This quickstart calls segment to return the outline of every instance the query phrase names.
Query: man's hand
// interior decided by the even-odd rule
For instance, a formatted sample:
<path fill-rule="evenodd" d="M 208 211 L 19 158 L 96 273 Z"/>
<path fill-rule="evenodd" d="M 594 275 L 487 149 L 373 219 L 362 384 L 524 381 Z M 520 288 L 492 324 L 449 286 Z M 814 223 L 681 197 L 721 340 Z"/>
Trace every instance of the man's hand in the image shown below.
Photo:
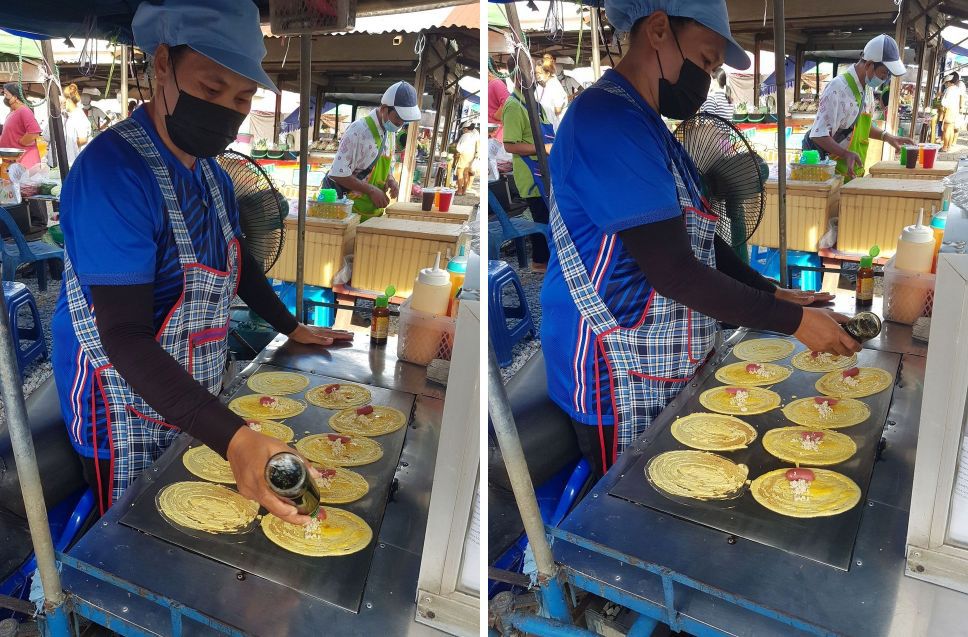
<path fill-rule="evenodd" d="M 382 209 L 389 205 L 390 201 L 386 193 L 376 186 L 371 186 L 367 194 L 375 206 Z"/>
<path fill-rule="evenodd" d="M 846 150 L 841 157 L 845 164 L 847 169 L 848 177 L 853 178 L 856 176 L 863 174 L 863 162 L 858 154 L 850 150 Z"/>
<path fill-rule="evenodd" d="M 816 308 L 804 308 L 800 326 L 793 335 L 808 347 L 811 351 L 826 352 L 844 356 L 860 351 L 861 346 L 839 325 L 846 322 L 850 319 L 843 315 Z"/>
<path fill-rule="evenodd" d="M 238 430 L 229 443 L 227 457 L 235 477 L 239 494 L 256 501 L 274 515 L 287 522 L 303 525 L 311 521 L 308 516 L 298 514 L 295 506 L 282 499 L 270 490 L 264 476 L 265 468 L 270 457 L 279 452 L 295 453 L 293 449 L 280 441 L 252 430 L 246 425 Z M 307 463 L 311 475 L 315 478 L 319 475 L 317 470 Z"/>
<path fill-rule="evenodd" d="M 911 137 L 901 137 L 886 133 L 884 133 L 883 140 L 896 150 L 900 150 L 901 147 L 905 145 L 917 145 Z"/>
<path fill-rule="evenodd" d="M 815 292 L 781 288 L 778 287 L 775 291 L 775 296 L 781 300 L 788 301 L 803 306 L 808 306 L 817 303 L 828 303 L 833 301 L 835 297 L 831 294 L 826 292 Z"/>
<path fill-rule="evenodd" d="M 326 328 L 311 326 L 299 323 L 294 331 L 288 334 L 288 338 L 296 342 L 306 344 L 313 344 L 327 346 L 331 345 L 335 342 L 345 342 L 352 341 L 354 337 L 354 333 L 343 330 L 333 330 Z"/>
<path fill-rule="evenodd" d="M 394 199 L 399 199 L 399 184 L 391 176 L 387 182 L 390 197 Z"/>

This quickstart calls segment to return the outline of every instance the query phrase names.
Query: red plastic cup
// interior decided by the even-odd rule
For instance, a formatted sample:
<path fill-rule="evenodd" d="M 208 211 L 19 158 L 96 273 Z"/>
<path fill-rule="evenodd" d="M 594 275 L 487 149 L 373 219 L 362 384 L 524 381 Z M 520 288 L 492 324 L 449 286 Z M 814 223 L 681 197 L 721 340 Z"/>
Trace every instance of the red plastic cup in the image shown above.
<path fill-rule="evenodd" d="M 454 189 L 442 188 L 439 192 L 439 204 L 438 208 L 440 212 L 448 212 L 452 202 L 455 191 Z"/>
<path fill-rule="evenodd" d="M 933 168 L 936 160 L 937 154 L 940 148 L 940 146 L 936 144 L 925 144 L 922 149 L 922 158 L 923 168 L 928 169 Z"/>

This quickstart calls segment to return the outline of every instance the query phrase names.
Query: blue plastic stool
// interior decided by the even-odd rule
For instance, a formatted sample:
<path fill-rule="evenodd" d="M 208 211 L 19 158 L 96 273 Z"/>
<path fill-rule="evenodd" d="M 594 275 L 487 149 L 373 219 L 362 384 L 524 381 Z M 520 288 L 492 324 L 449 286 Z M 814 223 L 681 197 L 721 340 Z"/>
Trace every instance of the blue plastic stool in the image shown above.
<path fill-rule="evenodd" d="M 48 355 L 47 346 L 39 313 L 34 297 L 24 283 L 2 281 L 5 304 L 7 308 L 12 338 L 15 344 L 18 366 L 22 383 L 24 369 L 32 362 L 39 359 L 46 359 Z M 33 321 L 33 326 L 26 329 L 20 329 L 18 318 L 19 312 L 24 307 L 28 308 L 31 313 Z M 22 345 L 25 341 L 29 342 L 26 346 Z"/>
<path fill-rule="evenodd" d="M 513 360 L 512 349 L 515 344 L 529 336 L 536 336 L 536 328 L 519 278 L 513 269 L 504 261 L 488 260 L 489 326 L 490 337 L 500 366 L 507 367 Z M 518 307 L 504 305 L 503 297 L 504 289 L 511 285 L 518 295 L 520 303 Z M 508 326 L 508 319 L 520 319 L 513 328 Z"/>

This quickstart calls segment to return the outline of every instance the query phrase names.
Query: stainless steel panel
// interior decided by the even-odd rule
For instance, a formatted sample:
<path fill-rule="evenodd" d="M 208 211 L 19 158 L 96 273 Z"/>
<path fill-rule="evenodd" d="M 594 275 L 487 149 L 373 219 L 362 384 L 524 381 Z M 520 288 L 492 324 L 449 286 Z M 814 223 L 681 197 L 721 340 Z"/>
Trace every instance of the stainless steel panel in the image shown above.
<path fill-rule="evenodd" d="M 612 495 L 717 529 L 725 533 L 753 540 L 844 569 L 848 569 L 862 510 L 859 506 L 840 515 L 810 519 L 799 519 L 774 513 L 758 504 L 748 491 L 732 500 L 703 502 L 670 499 L 652 486 L 645 477 L 646 466 L 652 458 L 663 452 L 689 448 L 673 438 L 667 419 L 663 425 L 653 425 L 648 432 L 651 441 L 648 446 L 634 451 L 636 458 L 626 475 L 609 491 Z M 847 461 L 827 468 L 846 475 L 857 483 L 864 499 L 892 395 L 890 389 L 862 400 L 870 407 L 871 417 L 863 423 L 837 431 L 851 437 L 857 445 L 857 453 Z M 768 413 L 741 417 L 758 430 L 759 437 L 748 449 L 721 453 L 732 461 L 749 466 L 749 478 L 753 479 L 772 470 L 793 466 L 767 453 L 762 445 L 762 436 L 770 429 L 792 425 L 778 408 Z M 817 395 L 815 384 L 821 374 L 795 370 L 791 378 L 771 387 L 787 404 L 793 398 Z M 712 375 L 721 364 L 712 367 L 705 379 L 686 396 L 680 396 L 674 409 L 676 417 L 706 410 L 698 401 L 699 393 L 722 384 Z M 899 365 L 900 355 L 873 350 L 863 350 L 858 357 L 858 365 L 882 368 L 895 376 Z M 747 338 L 760 338 L 764 334 L 753 332 Z M 724 363 L 737 362 L 735 356 L 728 356 Z M 797 352 L 806 349 L 798 343 Z M 789 359 L 784 359 L 780 364 L 789 364 Z"/>

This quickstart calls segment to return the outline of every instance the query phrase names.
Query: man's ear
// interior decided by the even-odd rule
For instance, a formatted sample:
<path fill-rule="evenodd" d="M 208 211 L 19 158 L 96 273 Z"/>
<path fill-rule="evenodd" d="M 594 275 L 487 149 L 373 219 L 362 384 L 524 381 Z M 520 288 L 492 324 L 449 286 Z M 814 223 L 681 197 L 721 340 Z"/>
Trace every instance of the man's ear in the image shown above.
<path fill-rule="evenodd" d="M 154 70 L 155 78 L 159 80 L 166 80 L 171 71 L 171 59 L 169 53 L 169 46 L 166 44 L 159 44 L 154 53 Z"/>

